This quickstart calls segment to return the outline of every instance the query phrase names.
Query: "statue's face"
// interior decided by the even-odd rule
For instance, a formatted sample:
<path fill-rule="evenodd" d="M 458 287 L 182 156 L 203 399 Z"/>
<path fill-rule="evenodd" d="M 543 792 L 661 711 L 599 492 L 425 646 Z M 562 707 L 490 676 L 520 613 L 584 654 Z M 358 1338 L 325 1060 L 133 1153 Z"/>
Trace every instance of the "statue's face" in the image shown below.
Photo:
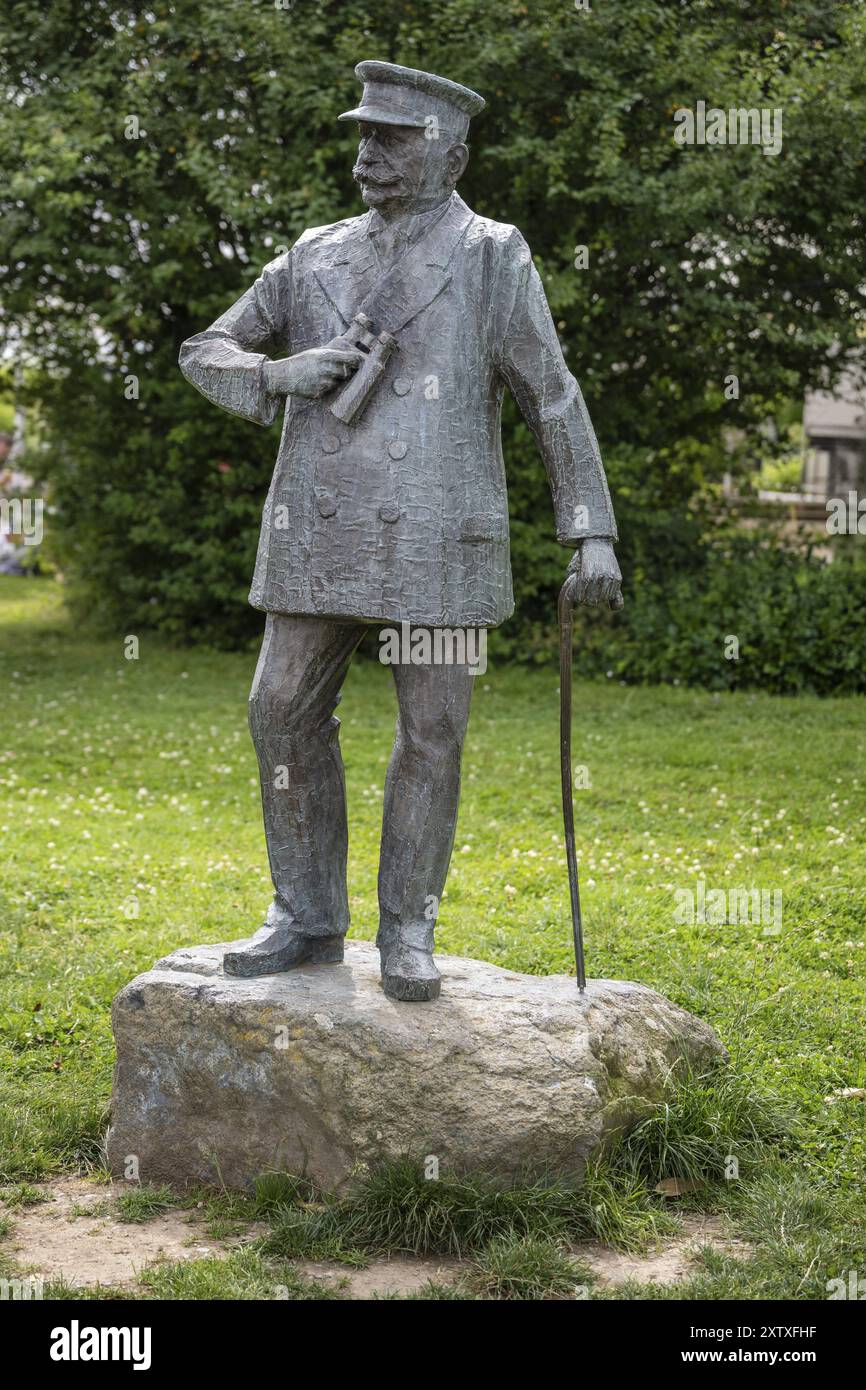
<path fill-rule="evenodd" d="M 352 175 L 360 187 L 363 200 L 370 207 L 382 211 L 419 208 L 434 205 L 450 193 L 465 162 L 455 151 L 465 150 L 464 146 L 453 146 L 445 139 L 429 139 L 421 128 L 361 122 L 358 156 Z"/>

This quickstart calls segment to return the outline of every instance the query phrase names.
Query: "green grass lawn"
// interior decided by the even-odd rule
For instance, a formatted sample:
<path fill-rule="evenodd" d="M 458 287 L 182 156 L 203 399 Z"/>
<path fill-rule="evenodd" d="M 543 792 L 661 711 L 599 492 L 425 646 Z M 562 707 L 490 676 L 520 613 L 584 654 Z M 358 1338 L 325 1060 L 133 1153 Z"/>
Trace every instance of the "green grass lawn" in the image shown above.
<path fill-rule="evenodd" d="M 574 795 L 589 974 L 644 981 L 712 1022 L 754 1088 L 783 1096 L 800 1118 L 797 1133 L 746 1182 L 719 1187 L 711 1201 L 727 1209 L 761 1247 L 747 1274 L 708 1264 L 691 1296 L 774 1293 L 816 1298 L 842 1258 L 866 1264 L 862 1195 L 866 1106 L 862 1100 L 825 1101 L 835 1089 L 865 1086 L 866 703 L 861 699 L 774 698 L 576 681 L 574 755 L 589 783 Z M 270 896 L 255 761 L 246 725 L 246 699 L 256 655 L 174 650 L 144 635 L 138 660 L 124 659 L 124 636 L 96 642 L 71 625 L 52 581 L 0 580 L 3 737 L 0 753 L 2 1116 L 0 1120 L 0 1177 L 23 1180 L 98 1159 L 114 1060 L 108 1008 L 116 991 L 158 956 L 180 946 L 242 937 L 258 927 Z M 452 869 L 440 916 L 438 947 L 532 973 L 573 971 L 559 792 L 557 672 L 499 667 L 494 659 L 478 680 L 464 761 L 464 787 Z M 376 662 L 355 662 L 340 707 L 350 813 L 350 893 L 355 937 L 372 938 L 376 928 L 376 878 L 382 786 L 396 711 L 390 674 Z M 680 920 L 678 891 L 695 889 L 700 878 L 711 889 L 755 888 L 781 892 L 782 924 L 690 925 Z M 796 1237 L 785 1214 L 793 1202 L 801 1216 Z"/>

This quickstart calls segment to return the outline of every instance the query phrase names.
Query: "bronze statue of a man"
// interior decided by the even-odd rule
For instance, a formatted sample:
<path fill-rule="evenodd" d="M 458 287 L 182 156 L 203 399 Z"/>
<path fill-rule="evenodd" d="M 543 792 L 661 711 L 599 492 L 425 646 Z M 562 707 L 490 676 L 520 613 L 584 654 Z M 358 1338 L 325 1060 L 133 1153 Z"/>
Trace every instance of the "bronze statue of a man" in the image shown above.
<path fill-rule="evenodd" d="M 468 161 L 468 123 L 486 104 L 475 92 L 440 76 L 372 60 L 355 68 L 364 85 L 361 105 L 339 117 L 359 122 L 360 142 L 354 173 L 368 213 L 305 232 L 212 327 L 183 343 L 181 371 L 204 395 L 226 410 L 267 426 L 285 411 L 280 449 L 264 512 L 250 602 L 267 613 L 264 639 L 250 698 L 250 724 L 260 766 L 265 828 L 275 895 L 263 928 L 225 953 L 225 972 L 248 977 L 341 958 L 348 924 L 346 790 L 334 711 L 354 651 L 371 622 L 476 631 L 499 624 L 513 612 L 506 483 L 500 439 L 500 403 L 507 384 L 534 434 L 551 483 L 558 541 L 574 549 L 575 597 L 583 603 L 618 602 L 620 574 L 613 549 L 615 521 L 597 442 L 577 383 L 565 365 L 538 273 L 520 231 L 474 214 L 454 191 Z M 379 878 L 379 944 L 384 991 L 399 1001 L 437 998 L 441 981 L 432 957 L 436 908 L 441 900 L 455 834 L 462 750 L 474 677 L 471 665 L 394 665 L 399 710 L 395 742 L 386 778 Z"/>

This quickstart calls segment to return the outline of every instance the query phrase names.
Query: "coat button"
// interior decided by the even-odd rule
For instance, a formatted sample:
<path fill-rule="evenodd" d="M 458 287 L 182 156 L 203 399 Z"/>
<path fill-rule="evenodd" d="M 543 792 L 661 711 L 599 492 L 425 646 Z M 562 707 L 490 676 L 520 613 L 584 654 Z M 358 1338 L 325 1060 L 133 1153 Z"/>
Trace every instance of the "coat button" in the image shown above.
<path fill-rule="evenodd" d="M 399 519 L 400 513 L 399 507 L 394 503 L 383 503 L 379 508 L 378 514 L 380 519 L 386 523 L 394 523 Z"/>
<path fill-rule="evenodd" d="M 339 438 L 333 435 L 325 435 L 322 439 L 321 443 L 323 451 L 328 454 L 332 454 L 338 451 L 340 447 L 340 442 Z"/>
<path fill-rule="evenodd" d="M 318 512 L 324 519 L 333 516 L 336 512 L 337 508 L 335 500 L 330 495 L 324 494 L 319 494 L 316 499 L 316 504 Z"/>
<path fill-rule="evenodd" d="M 412 379 L 398 375 L 394 380 L 392 384 L 393 391 L 399 396 L 403 396 L 409 393 L 412 388 Z"/>
<path fill-rule="evenodd" d="M 408 450 L 408 445 L 402 441 L 395 440 L 390 443 L 388 447 L 388 451 L 391 458 L 395 460 L 400 460 L 404 458 Z"/>

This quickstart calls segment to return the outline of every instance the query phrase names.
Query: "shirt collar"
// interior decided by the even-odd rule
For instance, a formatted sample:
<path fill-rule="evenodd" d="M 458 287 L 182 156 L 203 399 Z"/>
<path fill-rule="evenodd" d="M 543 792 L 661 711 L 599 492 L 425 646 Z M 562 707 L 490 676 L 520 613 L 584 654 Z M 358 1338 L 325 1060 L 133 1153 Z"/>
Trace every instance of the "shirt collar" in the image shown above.
<path fill-rule="evenodd" d="M 432 208 L 391 221 L 385 220 L 376 209 L 371 209 L 368 215 L 368 234 L 375 239 L 387 232 L 405 239 L 410 246 L 425 232 L 443 217 L 450 206 L 454 196 L 453 194 Z"/>

